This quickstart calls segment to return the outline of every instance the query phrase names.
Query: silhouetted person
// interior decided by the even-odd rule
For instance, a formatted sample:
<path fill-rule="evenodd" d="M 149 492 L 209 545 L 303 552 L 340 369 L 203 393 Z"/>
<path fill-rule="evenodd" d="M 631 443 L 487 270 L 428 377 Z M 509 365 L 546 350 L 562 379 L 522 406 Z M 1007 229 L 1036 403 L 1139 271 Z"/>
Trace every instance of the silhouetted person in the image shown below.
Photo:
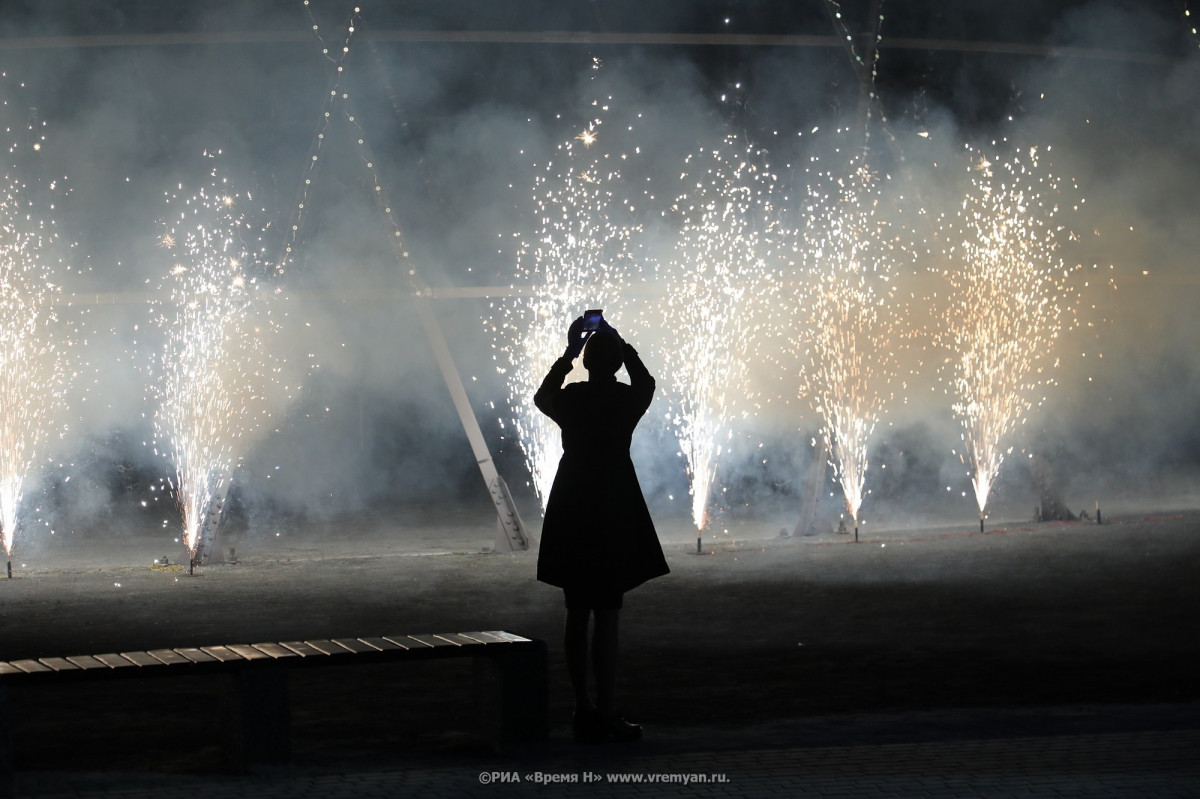
<path fill-rule="evenodd" d="M 669 572 L 629 454 L 632 432 L 650 405 L 656 384 L 636 353 L 602 318 L 595 333 L 585 330 L 583 316 L 570 325 L 567 351 L 553 365 L 534 396 L 535 405 L 562 428 L 563 453 L 547 503 L 538 559 L 538 580 L 564 588 L 567 610 L 564 644 L 568 670 L 577 703 L 573 722 L 575 737 L 582 742 L 640 739 L 642 727 L 625 721 L 613 709 L 618 637 L 618 619 L 624 593 L 652 578 Z M 591 654 L 596 686 L 596 704 L 591 703 L 588 691 L 588 617 L 594 617 Z M 589 380 L 562 386 L 581 349 Z M 627 384 L 617 381 L 616 372 L 624 362 L 631 382 Z"/>

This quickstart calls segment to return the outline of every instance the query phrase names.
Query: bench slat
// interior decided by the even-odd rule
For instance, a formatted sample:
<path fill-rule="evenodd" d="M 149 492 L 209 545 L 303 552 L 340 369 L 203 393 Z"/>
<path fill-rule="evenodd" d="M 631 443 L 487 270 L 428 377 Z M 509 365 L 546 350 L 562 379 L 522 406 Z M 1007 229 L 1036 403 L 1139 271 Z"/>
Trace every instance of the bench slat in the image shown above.
<path fill-rule="evenodd" d="M 511 643 L 520 642 L 528 643 L 532 640 L 515 634 L 503 631 L 487 631 L 486 635 L 492 636 L 502 641 Z"/>
<path fill-rule="evenodd" d="M 207 663 L 218 662 L 217 658 L 203 651 L 199 648 L 176 648 L 174 651 L 192 663 Z"/>
<path fill-rule="evenodd" d="M 70 656 L 66 659 L 82 670 L 105 669 L 111 668 L 109 666 L 96 658 L 92 656 Z"/>
<path fill-rule="evenodd" d="M 202 647 L 200 648 L 203 653 L 207 654 L 221 662 L 227 662 L 245 660 L 241 656 L 227 647 L 223 646 L 213 646 L 211 647 Z"/>
<path fill-rule="evenodd" d="M 307 640 L 306 644 L 326 655 L 341 655 L 348 654 L 350 651 L 330 640 Z"/>
<path fill-rule="evenodd" d="M 332 643 L 336 644 L 343 647 L 349 651 L 357 654 L 375 652 L 379 651 L 379 649 L 357 639 L 347 638 L 341 638 L 337 639 L 332 639 Z"/>
<path fill-rule="evenodd" d="M 10 662 L 10 664 L 25 673 L 48 672 L 52 670 L 37 660 L 28 659 Z"/>
<path fill-rule="evenodd" d="M 122 652 L 120 655 L 139 667 L 161 666 L 163 663 L 155 658 L 147 652 Z"/>
<path fill-rule="evenodd" d="M 447 640 L 460 646 L 469 647 L 475 647 L 484 646 L 483 642 L 472 638 L 464 634 L 458 633 L 449 633 L 445 634 L 438 634 L 437 637 Z"/>
<path fill-rule="evenodd" d="M 401 651 L 407 648 L 384 637 L 365 637 L 357 639 L 381 651 Z"/>
<path fill-rule="evenodd" d="M 387 635 L 382 638 L 402 649 L 406 650 L 419 649 L 424 649 L 428 646 L 412 640 L 406 636 L 398 635 Z"/>
<path fill-rule="evenodd" d="M 288 641 L 280 644 L 301 657 L 324 656 L 328 654 L 302 641 Z"/>
<path fill-rule="evenodd" d="M 134 667 L 136 664 L 128 659 L 115 653 L 107 653 L 93 656 L 100 662 L 113 669 Z"/>
<path fill-rule="evenodd" d="M 386 636 L 392 640 L 398 640 L 402 639 L 408 642 L 410 649 L 421 651 L 434 648 L 434 643 L 423 640 L 421 636 L 417 635 L 408 635 L 406 636 Z"/>
<path fill-rule="evenodd" d="M 232 644 L 225 647 L 227 649 L 246 660 L 256 660 L 268 658 L 268 655 L 250 645 L 238 644 Z"/>
<path fill-rule="evenodd" d="M 66 671 L 75 671 L 80 670 L 78 666 L 61 657 L 52 657 L 48 658 L 40 658 L 38 661 L 53 671 L 57 672 Z"/>
<path fill-rule="evenodd" d="M 417 635 L 409 635 L 408 637 L 434 648 L 441 647 L 446 647 L 457 646 L 459 645 L 431 634 L 419 634 Z"/>
<path fill-rule="evenodd" d="M 254 643 L 253 648 L 262 652 L 268 656 L 275 659 L 291 657 L 296 657 L 297 654 L 281 644 L 277 643 Z"/>
<path fill-rule="evenodd" d="M 171 665 L 190 664 L 192 661 L 181 654 L 171 649 L 159 649 L 157 650 L 151 650 L 146 653 L 164 665 Z"/>
<path fill-rule="evenodd" d="M 0 662 L 0 675 L 17 674 L 21 674 L 25 673 L 19 668 L 8 662 Z"/>

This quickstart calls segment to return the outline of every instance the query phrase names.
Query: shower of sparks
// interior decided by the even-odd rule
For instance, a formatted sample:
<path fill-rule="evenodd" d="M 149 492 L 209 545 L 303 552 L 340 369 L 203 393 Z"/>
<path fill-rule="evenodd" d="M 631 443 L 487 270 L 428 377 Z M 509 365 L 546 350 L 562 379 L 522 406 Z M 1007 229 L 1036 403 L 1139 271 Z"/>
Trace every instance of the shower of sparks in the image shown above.
<path fill-rule="evenodd" d="M 870 438 L 891 396 L 889 387 L 897 372 L 895 321 L 897 317 L 892 302 L 897 248 L 890 242 L 884 222 L 877 215 L 880 202 L 879 181 L 862 163 L 851 167 L 849 177 L 835 179 L 826 174 L 812 176 L 804 212 L 802 259 L 813 281 L 811 287 L 812 321 L 809 371 L 801 380 L 822 421 L 821 433 L 851 518 L 857 523 L 864 492 Z"/>
<path fill-rule="evenodd" d="M 67 335 L 53 308 L 62 291 L 54 276 L 63 266 L 49 254 L 57 238 L 51 221 L 39 217 L 42 207 L 30 197 L 37 192 L 18 176 L 31 151 L 40 151 L 41 137 L 34 123 L 6 126 L 6 131 L 19 133 L 19 141 L 9 143 L 0 178 L 0 534 L 6 554 L 11 557 L 19 520 L 23 489 L 36 463 L 45 458 L 45 445 L 52 436 L 64 433 L 65 394 L 71 370 L 70 350 L 72 337 Z M 11 110 L 6 100 L 0 110 L 6 117 Z M 52 195 L 57 190 L 54 181 L 47 185 Z"/>
<path fill-rule="evenodd" d="M 638 147 L 629 143 L 634 126 L 625 127 L 621 136 L 611 135 L 604 140 L 619 149 L 600 147 L 598 133 L 610 108 L 611 97 L 607 103 L 595 103 L 599 116 L 588 123 L 586 139 L 578 135 L 558 146 L 556 160 L 547 164 L 536 179 L 533 194 L 536 225 L 532 242 L 523 244 L 518 253 L 517 274 L 521 283 L 530 287 L 530 293 L 503 305 L 492 323 L 497 370 L 507 380 L 514 424 L 533 482 L 533 486 L 544 507 L 562 452 L 558 427 L 533 406 L 533 396 L 552 363 L 565 351 L 567 327 L 588 308 L 605 309 L 605 317 L 622 333 L 619 309 L 629 304 L 628 289 L 647 268 L 636 239 L 640 229 L 624 170 L 640 155 Z M 568 382 L 584 379 L 587 373 L 579 367 L 568 376 Z M 628 149 L 620 150 L 620 142 L 628 143 Z"/>
<path fill-rule="evenodd" d="M 1061 332 L 1074 324 L 1069 277 L 1074 268 L 1065 266 L 1057 251 L 1060 239 L 1068 233 L 1056 221 L 1060 181 L 1040 166 L 1037 147 L 1008 159 L 972 151 L 969 189 L 958 212 L 944 224 L 940 237 L 945 245 L 945 276 L 952 293 L 945 313 L 944 344 L 950 351 L 945 367 L 955 399 L 953 410 L 962 425 L 963 461 L 968 467 L 981 515 L 1006 453 L 1002 443 L 1035 405 L 1045 400 L 1036 396 L 1039 388 L 1053 383 L 1050 371 L 1059 363 L 1052 353 Z"/>
<path fill-rule="evenodd" d="M 667 214 L 679 225 L 675 246 L 663 270 L 668 282 L 665 309 L 659 322 L 665 329 L 663 353 L 672 404 L 671 420 L 676 429 L 690 482 L 693 521 L 700 531 L 705 527 L 709 495 L 724 445 L 732 434 L 731 421 L 747 393 L 748 369 L 754 336 L 777 288 L 783 260 L 780 243 L 786 240 L 776 213 L 777 178 L 766 163 L 766 151 L 739 144 L 731 136 L 718 148 L 701 150 L 687 158 L 682 181 L 687 187 Z"/>
<path fill-rule="evenodd" d="M 253 434 L 271 414 L 272 401 L 292 388 L 278 385 L 283 363 L 271 355 L 269 341 L 279 332 L 270 307 L 280 299 L 278 292 L 260 285 L 268 273 L 259 230 L 249 223 L 238 206 L 250 197 L 233 193 L 225 180 L 213 172 L 211 184 L 190 198 L 181 191 L 167 194 L 166 236 L 180 243 L 160 288 L 163 299 L 156 303 L 154 320 L 166 339 L 154 362 L 151 389 L 158 406 L 154 419 L 157 447 L 174 465 L 174 477 L 169 481 L 182 516 L 184 545 L 194 556 L 204 518 L 215 498 L 223 497 Z"/>

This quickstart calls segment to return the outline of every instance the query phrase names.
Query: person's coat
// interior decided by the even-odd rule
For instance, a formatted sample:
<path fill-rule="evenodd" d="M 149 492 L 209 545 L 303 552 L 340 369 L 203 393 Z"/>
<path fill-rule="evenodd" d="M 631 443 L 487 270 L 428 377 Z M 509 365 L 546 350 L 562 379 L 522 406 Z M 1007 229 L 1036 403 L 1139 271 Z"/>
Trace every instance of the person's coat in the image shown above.
<path fill-rule="evenodd" d="M 562 386 L 573 364 L 566 356 L 555 362 L 534 397 L 535 405 L 561 427 L 563 454 L 548 498 L 541 535 L 537 579 L 564 588 L 625 592 L 669 571 L 629 453 L 633 430 L 650 405 L 656 384 L 631 345 L 624 344 L 624 361 L 631 383 L 621 383 L 612 375 Z"/>

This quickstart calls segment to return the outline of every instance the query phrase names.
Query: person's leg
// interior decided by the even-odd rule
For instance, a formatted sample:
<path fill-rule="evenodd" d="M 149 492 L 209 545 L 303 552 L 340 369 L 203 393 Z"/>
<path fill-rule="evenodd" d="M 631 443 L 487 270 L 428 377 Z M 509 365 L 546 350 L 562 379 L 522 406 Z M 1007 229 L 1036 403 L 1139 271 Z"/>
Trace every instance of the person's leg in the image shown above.
<path fill-rule="evenodd" d="M 575 696 L 577 713 L 588 712 L 592 709 L 587 687 L 588 649 L 588 627 L 590 612 L 588 608 L 568 607 L 564 635 L 564 650 L 569 676 Z"/>
<path fill-rule="evenodd" d="M 597 699 L 596 708 L 601 714 L 612 715 L 616 676 L 619 624 L 619 610 L 615 608 L 597 608 L 594 612 L 595 619 L 592 644 L 592 657 L 595 674 Z"/>
<path fill-rule="evenodd" d="M 617 741 L 635 741 L 642 737 L 642 726 L 626 721 L 614 711 L 613 702 L 616 680 L 619 622 L 619 602 L 618 607 L 598 608 L 594 610 L 595 624 L 593 635 L 592 654 L 597 686 L 597 710 L 598 724 L 606 739 Z"/>

